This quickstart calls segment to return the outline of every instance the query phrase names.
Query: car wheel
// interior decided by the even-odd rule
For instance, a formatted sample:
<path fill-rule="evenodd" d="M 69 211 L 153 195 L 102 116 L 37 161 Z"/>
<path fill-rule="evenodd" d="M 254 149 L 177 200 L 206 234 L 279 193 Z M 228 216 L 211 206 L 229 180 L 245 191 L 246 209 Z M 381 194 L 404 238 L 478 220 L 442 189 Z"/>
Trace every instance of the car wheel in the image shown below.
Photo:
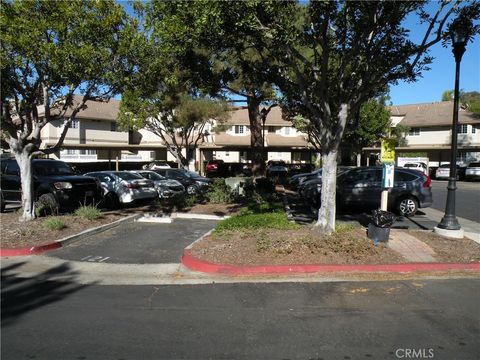
<path fill-rule="evenodd" d="M 2 214 L 5 210 L 5 203 L 4 198 L 2 193 L 0 191 L 0 211 Z"/>
<path fill-rule="evenodd" d="M 398 201 L 397 206 L 397 213 L 402 216 L 409 217 L 415 215 L 418 209 L 418 201 L 414 198 L 410 196 L 402 198 Z"/>
<path fill-rule="evenodd" d="M 189 185 L 186 190 L 187 190 L 187 194 L 192 195 L 196 194 L 198 189 L 197 188 L 195 185 Z"/>
<path fill-rule="evenodd" d="M 107 208 L 112 210 L 117 209 L 120 207 L 120 202 L 118 196 L 114 193 L 111 192 L 106 194 L 104 199 L 105 201 L 105 205 Z"/>
<path fill-rule="evenodd" d="M 59 205 L 56 199 L 53 194 L 49 193 L 45 193 L 47 194 L 42 194 L 38 199 L 36 204 L 36 208 L 39 209 L 40 215 L 46 215 L 57 214 L 59 211 Z"/>

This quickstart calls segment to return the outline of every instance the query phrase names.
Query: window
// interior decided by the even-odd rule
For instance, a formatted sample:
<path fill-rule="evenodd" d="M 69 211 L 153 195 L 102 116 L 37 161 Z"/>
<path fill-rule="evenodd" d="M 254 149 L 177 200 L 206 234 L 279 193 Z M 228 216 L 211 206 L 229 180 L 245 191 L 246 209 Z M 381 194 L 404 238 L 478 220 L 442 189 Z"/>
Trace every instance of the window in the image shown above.
<path fill-rule="evenodd" d="M 244 132 L 244 126 L 242 125 L 235 125 L 235 134 L 243 134 Z"/>
<path fill-rule="evenodd" d="M 76 155 L 78 154 L 78 150 L 71 149 L 67 149 L 66 152 L 67 155 Z"/>
<path fill-rule="evenodd" d="M 416 128 L 415 127 L 411 128 L 408 134 L 410 136 L 419 136 L 420 134 L 420 128 Z"/>
<path fill-rule="evenodd" d="M 78 152 L 82 155 L 95 155 L 97 154 L 97 150 L 83 149 Z"/>
<path fill-rule="evenodd" d="M 229 151 L 225 151 L 225 156 L 228 157 L 229 155 Z"/>
<path fill-rule="evenodd" d="M 74 129 L 78 129 L 79 127 L 79 120 L 73 119 L 75 120 L 72 120 L 70 127 L 70 128 Z"/>
<path fill-rule="evenodd" d="M 110 125 L 110 131 L 112 132 L 116 132 L 117 130 L 117 124 L 115 122 L 111 122 Z"/>
<path fill-rule="evenodd" d="M 471 125 L 472 129 L 471 133 L 474 134 L 476 133 L 476 129 L 475 125 Z"/>
<path fill-rule="evenodd" d="M 290 135 L 290 127 L 285 127 L 284 130 L 285 135 Z"/>
<path fill-rule="evenodd" d="M 461 134 L 467 134 L 468 132 L 468 125 L 466 124 L 459 124 L 458 127 L 458 133 Z"/>

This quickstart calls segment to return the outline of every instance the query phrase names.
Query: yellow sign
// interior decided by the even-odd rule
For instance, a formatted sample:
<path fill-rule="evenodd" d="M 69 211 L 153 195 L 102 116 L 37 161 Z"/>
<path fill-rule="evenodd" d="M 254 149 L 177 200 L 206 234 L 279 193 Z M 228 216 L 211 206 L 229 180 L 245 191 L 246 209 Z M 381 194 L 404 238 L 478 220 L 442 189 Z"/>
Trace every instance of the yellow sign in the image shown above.
<path fill-rule="evenodd" d="M 386 163 L 394 163 L 395 161 L 395 139 L 382 139 L 381 144 L 381 162 Z"/>

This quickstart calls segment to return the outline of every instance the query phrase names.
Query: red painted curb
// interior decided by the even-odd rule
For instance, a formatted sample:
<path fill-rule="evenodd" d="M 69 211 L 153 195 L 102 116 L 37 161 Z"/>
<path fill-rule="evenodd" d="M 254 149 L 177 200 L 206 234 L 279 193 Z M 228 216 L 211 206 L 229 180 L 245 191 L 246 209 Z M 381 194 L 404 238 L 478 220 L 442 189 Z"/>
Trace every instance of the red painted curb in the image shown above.
<path fill-rule="evenodd" d="M 37 246 L 22 248 L 0 248 L 0 257 L 4 257 L 23 256 L 42 253 L 42 252 L 55 249 L 62 247 L 61 242 L 54 242 Z"/>
<path fill-rule="evenodd" d="M 305 265 L 270 265 L 248 266 L 241 266 L 225 264 L 216 264 L 203 261 L 193 256 L 190 249 L 184 249 L 181 260 L 182 264 L 191 270 L 209 273 L 237 275 L 274 274 L 296 274 L 320 272 L 326 272 L 330 273 L 339 272 L 365 272 L 406 273 L 420 271 L 436 271 L 459 270 L 471 270 L 480 271 L 480 263 L 418 263 L 366 265 L 364 264 L 348 265 L 341 265 L 335 264 L 329 265 L 325 264 Z"/>

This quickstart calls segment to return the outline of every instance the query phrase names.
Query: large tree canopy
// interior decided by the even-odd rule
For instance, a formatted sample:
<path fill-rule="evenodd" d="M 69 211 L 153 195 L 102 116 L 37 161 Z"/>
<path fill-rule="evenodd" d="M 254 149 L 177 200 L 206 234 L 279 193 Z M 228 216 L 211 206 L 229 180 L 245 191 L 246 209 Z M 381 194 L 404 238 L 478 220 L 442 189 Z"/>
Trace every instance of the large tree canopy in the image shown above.
<path fill-rule="evenodd" d="M 80 111 L 86 107 L 89 100 L 107 100 L 113 95 L 121 91 L 122 85 L 129 75 L 131 70 L 126 57 L 135 45 L 135 28 L 129 21 L 122 7 L 112 0 L 98 1 L 73 0 L 56 2 L 35 0 L 13 1 L 1 0 L 0 29 L 2 36 L 0 57 L 1 67 L 1 129 L 21 169 L 22 191 L 23 219 L 28 220 L 35 218 L 31 169 L 31 157 L 40 154 L 49 154 L 58 150 L 65 137 L 71 122 Z M 63 130 L 56 146 L 46 149 L 41 147 L 41 131 L 50 121 L 65 119 Z M 82 96 L 74 98 L 74 93 Z"/>
<path fill-rule="evenodd" d="M 363 103 L 385 91 L 388 86 L 402 80 L 415 81 L 433 60 L 427 52 L 432 46 L 445 40 L 449 22 L 453 15 L 458 16 L 466 27 L 469 19 L 477 19 L 480 5 L 476 2 L 446 1 L 436 3 L 432 14 L 425 11 L 427 2 L 357 1 L 316 1 L 300 5 L 295 2 L 276 2 L 277 16 L 265 17 L 258 13 L 248 30 L 255 29 L 260 36 L 256 46 L 268 50 L 266 57 L 275 60 L 275 65 L 270 68 L 272 79 L 279 88 L 283 97 L 282 106 L 285 113 L 300 116 L 308 120 L 310 129 L 321 145 L 323 168 L 321 207 L 317 224 L 321 232 L 330 233 L 334 230 L 335 217 L 336 169 L 338 150 L 346 128 L 351 124 Z M 415 18 L 424 25 L 425 31 L 418 44 L 411 38 L 405 24 L 406 17 Z M 291 14 L 302 14 L 301 22 Z M 434 4 L 429 3 L 429 10 Z M 470 30 L 478 31 L 478 27 Z M 245 36 L 240 32 L 239 37 Z"/>
<path fill-rule="evenodd" d="M 269 79 L 266 75 L 272 60 L 262 55 L 267 51 L 261 48 L 260 35 L 252 25 L 257 23 L 256 17 L 260 14 L 266 18 L 276 16 L 278 9 L 275 2 L 261 1 L 218 1 L 198 0 L 196 1 L 152 1 L 143 7 L 147 26 L 153 38 L 157 39 L 155 45 L 160 46 L 184 68 L 191 70 L 191 83 L 211 94 L 234 95 L 247 103 L 251 135 L 252 153 L 261 170 L 264 159 L 263 148 L 262 123 L 275 99 L 275 92 Z M 262 111 L 260 104 L 269 105 Z"/>

